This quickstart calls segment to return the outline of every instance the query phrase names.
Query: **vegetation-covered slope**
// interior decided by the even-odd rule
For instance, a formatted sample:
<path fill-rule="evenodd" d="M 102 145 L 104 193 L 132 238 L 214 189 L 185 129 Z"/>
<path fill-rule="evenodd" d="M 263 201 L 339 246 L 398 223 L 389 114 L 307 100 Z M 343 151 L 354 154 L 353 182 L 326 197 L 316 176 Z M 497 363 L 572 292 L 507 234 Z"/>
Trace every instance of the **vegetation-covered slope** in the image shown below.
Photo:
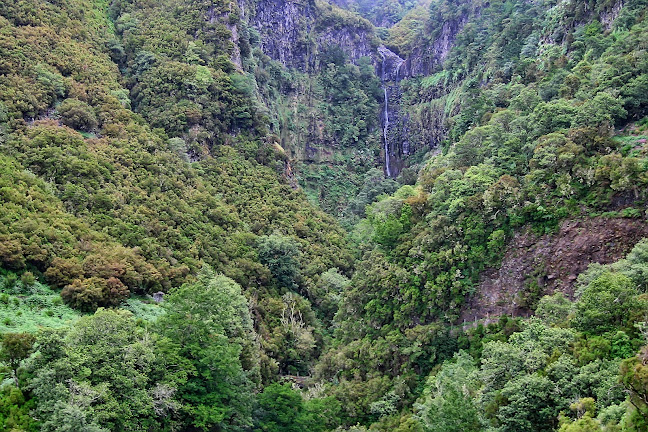
<path fill-rule="evenodd" d="M 250 94 L 239 88 L 245 80 L 230 62 L 229 5 L 221 5 L 224 16 L 201 29 L 210 40 L 207 50 L 187 60 L 185 51 L 197 43 L 184 24 L 168 20 L 176 5 L 196 14 L 215 12 L 215 5 L 163 4 L 148 6 L 73 2 L 57 5 L 36 1 L 28 3 L 3 2 L 1 99 L 3 127 L 1 236 L 0 253 L 5 271 L 29 272 L 58 289 L 67 303 L 85 312 L 101 306 L 117 306 L 131 294 L 150 294 L 180 286 L 206 264 L 239 282 L 255 301 L 256 323 L 266 350 L 291 360 L 268 361 L 268 379 L 279 371 L 305 370 L 318 344 L 314 319 L 308 300 L 321 301 L 329 287 L 318 283 L 321 273 L 334 268 L 346 273 L 352 261 L 342 231 L 333 219 L 309 205 L 302 193 L 290 187 L 282 178 L 286 157 L 267 139 Z M 283 310 L 296 308 L 306 322 L 304 331 L 313 341 L 290 353 L 282 348 L 289 329 L 280 322 Z M 297 293 L 294 298 L 282 298 L 288 292 Z"/>
<path fill-rule="evenodd" d="M 387 28 L 376 30 L 367 20 L 323 2 L 142 0 L 0 2 L 0 320 L 5 381 L 0 390 L 0 422 L 2 430 L 85 431 L 342 431 L 640 431 L 646 429 L 646 242 L 635 243 L 646 230 L 648 35 L 644 3 L 521 1 L 339 2 Z M 381 107 L 388 89 L 380 87 L 380 42 L 404 58 L 390 85 L 398 95 L 398 126 L 417 155 L 398 182 L 381 174 Z M 589 243 L 573 265 L 539 251 L 547 241 L 566 242 L 559 237 L 566 222 L 599 228 L 612 245 Z M 510 251 L 522 235 L 532 244 L 522 265 L 510 266 Z M 535 318 L 492 317 L 481 306 Z M 498 271 L 504 287 L 486 286 L 484 279 Z M 505 270 L 526 272 L 513 287 Z M 609 256 L 579 273 L 599 255 L 628 256 L 616 262 Z M 511 308 L 496 308 L 505 297 Z M 510 297 L 490 295 L 498 288 Z M 464 322 L 471 315 L 485 322 Z"/>
<path fill-rule="evenodd" d="M 446 23 L 461 21 L 464 30 L 457 34 L 443 64 L 432 68 L 433 75 L 401 81 L 409 129 L 423 138 L 443 124 L 448 134 L 443 154 L 432 158 L 422 170 L 415 188 L 406 187 L 367 208 L 367 220 L 355 228 L 365 256 L 356 264 L 356 272 L 337 316 L 339 327 L 335 345 L 319 364 L 321 377 L 341 379 L 343 384 L 337 387 L 340 397 L 369 398 L 370 402 L 362 404 L 366 421 L 383 417 L 383 424 L 408 403 L 420 377 L 464 343 L 455 332 L 446 330 L 439 322 L 454 322 L 461 313 L 465 301 L 476 295 L 478 277 L 486 267 L 497 267 L 513 230 L 529 224 L 537 233 L 553 232 L 564 217 L 583 218 L 599 215 L 645 219 L 646 150 L 643 120 L 646 114 L 641 87 L 646 72 L 645 27 L 641 3 L 627 3 L 624 8 L 606 3 L 582 10 L 574 4 L 495 2 L 459 5 L 441 2 L 432 3 L 425 26 L 411 26 L 419 35 L 403 39 L 403 29 L 396 26 L 393 33 L 414 46 L 395 46 L 402 54 L 415 53 L 435 43 Z M 544 291 L 545 269 L 540 261 L 533 272 L 525 275 L 529 284 L 513 298 L 520 308 L 533 311 Z M 488 425 L 506 430 L 538 430 L 538 425 L 505 427 L 499 422 L 497 410 L 478 430 Z M 444 429 L 434 422 L 430 430 L 456 430 L 449 421 Z M 557 420 L 557 412 L 539 417 L 551 427 L 550 418 Z M 414 58 L 407 61 L 414 74 Z M 383 392 L 383 399 L 369 396 Z"/>

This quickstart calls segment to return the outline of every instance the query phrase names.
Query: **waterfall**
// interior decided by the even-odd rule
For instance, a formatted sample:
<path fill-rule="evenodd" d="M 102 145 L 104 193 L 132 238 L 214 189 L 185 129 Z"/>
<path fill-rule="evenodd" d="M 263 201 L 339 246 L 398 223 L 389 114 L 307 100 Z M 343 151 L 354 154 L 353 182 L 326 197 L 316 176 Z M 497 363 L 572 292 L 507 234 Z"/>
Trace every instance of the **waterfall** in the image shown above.
<path fill-rule="evenodd" d="M 385 159 L 385 163 L 386 173 L 387 177 L 391 177 L 390 160 L 389 150 L 388 135 L 389 120 L 388 103 L 388 94 L 386 85 L 383 83 L 384 94 L 385 100 L 384 107 L 383 130 L 384 145 Z"/>
<path fill-rule="evenodd" d="M 398 83 L 400 76 L 400 69 L 405 61 L 397 55 L 382 45 L 377 49 L 382 58 L 382 66 L 381 81 L 384 94 L 383 125 L 383 134 L 385 161 L 385 169 L 386 177 L 392 177 L 391 162 L 392 152 L 390 152 L 389 133 L 390 120 L 389 117 L 389 91 L 388 82 L 393 82 Z M 389 71 L 385 71 L 389 62 L 392 69 Z"/>

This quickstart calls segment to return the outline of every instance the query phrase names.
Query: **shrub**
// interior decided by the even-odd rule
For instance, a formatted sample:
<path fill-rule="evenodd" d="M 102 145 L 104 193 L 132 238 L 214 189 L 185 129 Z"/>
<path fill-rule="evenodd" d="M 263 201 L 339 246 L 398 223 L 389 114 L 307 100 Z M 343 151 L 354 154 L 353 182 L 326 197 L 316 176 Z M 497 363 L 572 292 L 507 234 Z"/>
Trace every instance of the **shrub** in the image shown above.
<path fill-rule="evenodd" d="M 45 275 L 48 282 L 52 285 L 58 287 L 62 287 L 73 282 L 75 279 L 79 279 L 83 274 L 83 269 L 81 264 L 77 260 L 71 259 L 57 258 L 53 259 L 50 267 L 46 270 Z"/>
<path fill-rule="evenodd" d="M 61 292 L 61 296 L 66 303 L 73 307 L 83 311 L 93 311 L 102 306 L 116 306 L 129 296 L 130 293 L 127 287 L 118 279 L 114 277 L 107 279 L 102 279 L 97 277 L 93 277 L 88 279 L 77 279 L 71 284 L 66 286 Z"/>
<path fill-rule="evenodd" d="M 76 99 L 65 99 L 58 108 L 62 123 L 74 129 L 80 130 L 88 132 L 97 129 L 98 123 L 96 116 L 92 107 L 86 103 Z"/>
<path fill-rule="evenodd" d="M 24 287 L 29 287 L 33 285 L 36 281 L 36 279 L 32 272 L 27 271 L 21 275 L 21 281 Z"/>

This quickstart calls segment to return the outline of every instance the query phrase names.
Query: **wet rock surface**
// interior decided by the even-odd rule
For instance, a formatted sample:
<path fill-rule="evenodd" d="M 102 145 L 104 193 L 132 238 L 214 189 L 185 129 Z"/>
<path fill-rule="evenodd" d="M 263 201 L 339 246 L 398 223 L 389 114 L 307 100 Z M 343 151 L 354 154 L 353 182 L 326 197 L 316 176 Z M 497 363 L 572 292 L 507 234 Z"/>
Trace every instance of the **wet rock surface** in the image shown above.
<path fill-rule="evenodd" d="M 318 54 L 331 46 L 340 47 L 354 64 L 362 57 L 375 57 L 377 44 L 372 26 L 365 20 L 359 18 L 354 22 L 343 25 L 325 15 L 331 11 L 321 10 L 314 0 L 282 1 L 263 0 L 256 3 L 253 13 L 249 13 L 250 25 L 258 31 L 260 47 L 266 55 L 286 66 L 304 71 L 314 70 L 318 68 Z"/>

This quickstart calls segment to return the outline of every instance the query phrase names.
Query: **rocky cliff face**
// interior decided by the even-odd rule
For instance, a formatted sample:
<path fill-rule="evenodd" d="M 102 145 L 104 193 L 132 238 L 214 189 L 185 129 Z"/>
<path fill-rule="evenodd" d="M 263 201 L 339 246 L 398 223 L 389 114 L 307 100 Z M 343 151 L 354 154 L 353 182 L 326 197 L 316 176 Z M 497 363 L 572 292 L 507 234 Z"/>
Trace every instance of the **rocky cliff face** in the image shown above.
<path fill-rule="evenodd" d="M 504 315 L 519 316 L 528 316 L 531 312 L 531 301 L 539 299 L 543 295 L 559 291 L 573 297 L 577 276 L 592 263 L 608 264 L 617 261 L 628 253 L 637 242 L 648 235 L 648 224 L 642 220 L 593 218 L 588 220 L 567 220 L 563 222 L 558 233 L 539 237 L 528 231 L 517 233 L 511 241 L 499 268 L 486 270 L 482 275 L 477 293 L 465 306 L 461 319 L 467 322 Z"/>
<path fill-rule="evenodd" d="M 250 57 L 243 59 L 243 70 L 256 79 L 256 94 L 270 121 L 270 129 L 291 165 L 291 172 L 310 198 L 320 204 L 327 212 L 340 216 L 363 182 L 365 173 L 381 164 L 381 156 L 378 58 L 377 49 L 380 44 L 372 24 L 364 18 L 324 1 L 316 0 L 238 0 L 241 20 L 239 34 L 250 34 Z M 350 66 L 345 60 L 358 66 Z"/>
<path fill-rule="evenodd" d="M 378 43 L 373 28 L 369 22 L 359 17 L 340 10 L 329 4 L 312 0 L 287 1 L 262 0 L 255 3 L 248 15 L 250 25 L 258 31 L 260 36 L 260 47 L 266 55 L 288 67 L 306 71 L 316 70 L 318 66 L 318 54 L 332 46 L 340 47 L 353 63 L 364 57 L 374 57 Z"/>
<path fill-rule="evenodd" d="M 455 19 L 443 22 L 439 22 L 440 28 L 437 32 L 435 37 L 430 40 L 416 45 L 408 56 L 405 64 L 406 76 L 424 76 L 433 73 L 444 61 L 452 48 L 457 37 L 468 21 L 471 15 L 466 13 L 461 15 Z"/>
<path fill-rule="evenodd" d="M 261 1 L 256 4 L 254 14 L 249 17 L 250 23 L 260 34 L 260 46 L 265 54 L 287 66 L 302 69 L 306 69 L 313 59 L 312 47 L 308 37 L 312 29 L 314 20 L 315 6 L 313 1 L 306 0 L 302 2 L 282 1 Z"/>
<path fill-rule="evenodd" d="M 384 97 L 382 110 L 383 152 L 384 168 L 386 177 L 397 177 L 403 166 L 403 157 L 410 153 L 406 130 L 407 118 L 401 114 L 400 105 L 402 93 L 399 82 L 403 79 L 402 71 L 405 60 L 384 46 L 380 46 L 378 50 L 381 60 L 379 68 Z"/>
<path fill-rule="evenodd" d="M 244 21 L 259 34 L 259 46 L 265 54 L 289 68 L 294 68 L 304 72 L 316 72 L 321 69 L 321 54 L 330 47 L 339 47 L 353 64 L 363 57 L 370 57 L 383 86 L 384 102 L 379 113 L 382 139 L 381 156 L 385 173 L 388 177 L 396 177 L 407 164 L 407 157 L 417 151 L 434 147 L 445 137 L 443 124 L 445 119 L 442 112 L 426 107 L 420 114 L 424 117 L 410 124 L 408 111 L 401 108 L 403 92 L 400 83 L 403 79 L 430 74 L 442 63 L 450 51 L 457 36 L 469 19 L 469 14 L 464 14 L 453 20 L 441 23 L 441 27 L 431 35 L 431 39 L 420 40 L 406 57 L 402 58 L 381 44 L 371 23 L 358 15 L 341 9 L 332 4 L 317 0 L 290 0 L 286 1 L 264 0 L 239 0 L 239 8 L 244 17 Z M 339 6 L 350 7 L 347 3 L 342 2 Z"/>
<path fill-rule="evenodd" d="M 446 116 L 445 107 L 427 104 L 418 111 L 416 119 L 410 119 L 409 108 L 402 106 L 403 93 L 400 84 L 402 80 L 431 74 L 442 64 L 452 48 L 458 34 L 469 19 L 469 14 L 465 14 L 454 20 L 443 22 L 435 37 L 429 41 L 422 41 L 412 48 L 411 53 L 404 59 L 382 45 L 378 50 L 377 70 L 382 80 L 385 100 L 381 117 L 383 128 L 383 146 L 385 174 L 389 177 L 396 177 L 407 164 L 407 158 L 415 152 L 435 148 L 445 137 L 446 132 L 445 125 Z"/>

